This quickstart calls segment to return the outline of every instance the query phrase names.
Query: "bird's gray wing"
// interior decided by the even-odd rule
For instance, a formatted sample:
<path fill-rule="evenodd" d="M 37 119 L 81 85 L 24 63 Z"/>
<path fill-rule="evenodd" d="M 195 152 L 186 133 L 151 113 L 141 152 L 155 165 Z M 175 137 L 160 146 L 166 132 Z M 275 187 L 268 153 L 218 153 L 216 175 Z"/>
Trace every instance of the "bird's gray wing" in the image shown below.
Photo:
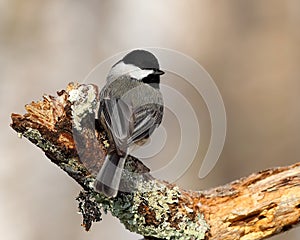
<path fill-rule="evenodd" d="M 112 134 L 115 143 L 118 149 L 125 153 L 128 146 L 127 145 L 128 139 L 130 136 L 131 129 L 133 128 L 132 111 L 132 107 L 119 98 L 109 97 L 105 97 L 102 101 L 101 105 L 104 118 L 108 127 Z"/>
<path fill-rule="evenodd" d="M 133 116 L 134 118 L 134 128 L 132 133 L 131 131 L 130 137 L 128 140 L 129 145 L 133 142 L 137 142 L 142 139 L 147 138 L 151 135 L 155 128 L 157 128 L 161 122 L 162 118 L 163 111 L 163 107 L 161 105 L 157 104 L 149 104 L 141 107 L 136 111 L 135 111 Z"/>

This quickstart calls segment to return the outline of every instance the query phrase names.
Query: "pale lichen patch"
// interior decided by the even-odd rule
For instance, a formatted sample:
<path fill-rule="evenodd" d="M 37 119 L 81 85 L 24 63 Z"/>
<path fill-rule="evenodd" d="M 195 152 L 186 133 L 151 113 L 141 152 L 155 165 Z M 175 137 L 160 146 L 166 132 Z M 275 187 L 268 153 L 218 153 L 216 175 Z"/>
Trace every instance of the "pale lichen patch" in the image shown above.
<path fill-rule="evenodd" d="M 179 211 L 170 220 L 170 215 L 175 213 L 171 213 L 171 206 L 180 202 L 181 193 L 178 187 L 169 187 L 155 180 L 144 182 L 139 185 L 137 190 L 134 194 L 133 200 L 134 204 L 131 210 L 134 215 L 133 224 L 131 226 L 133 230 L 144 235 L 154 236 L 155 237 L 165 239 L 178 239 L 182 240 L 189 239 L 205 239 L 205 234 L 209 230 L 209 226 L 205 220 L 203 214 L 198 213 L 193 220 L 185 214 Z M 147 202 L 145 208 L 142 212 L 140 206 L 144 204 L 146 199 Z M 193 212 L 193 210 L 186 206 L 185 208 L 187 212 Z M 175 221 L 178 224 L 174 224 Z"/>
<path fill-rule="evenodd" d="M 95 86 L 91 85 L 81 85 L 76 89 L 70 90 L 68 99 L 72 104 L 71 108 L 72 108 L 73 123 L 74 127 L 77 131 L 81 131 L 82 129 L 81 122 L 82 124 L 82 119 L 84 119 L 87 115 L 88 114 L 94 113 L 98 106 L 97 90 L 96 90 Z"/>

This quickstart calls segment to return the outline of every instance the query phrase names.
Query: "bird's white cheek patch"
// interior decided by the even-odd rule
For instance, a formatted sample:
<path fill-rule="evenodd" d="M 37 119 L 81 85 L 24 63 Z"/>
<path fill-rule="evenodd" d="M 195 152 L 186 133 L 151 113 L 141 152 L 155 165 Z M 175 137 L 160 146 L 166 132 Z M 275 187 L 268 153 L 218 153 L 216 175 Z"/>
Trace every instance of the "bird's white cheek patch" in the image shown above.
<path fill-rule="evenodd" d="M 108 79 L 115 79 L 123 75 L 129 75 L 129 76 L 138 80 L 141 80 L 154 72 L 153 70 L 145 70 L 141 69 L 138 67 L 131 64 L 125 64 L 124 62 L 120 62 L 112 68 L 108 76 Z"/>
<path fill-rule="evenodd" d="M 135 78 L 133 79 L 141 80 L 154 72 L 153 70 L 144 70 L 138 69 L 140 70 L 133 71 L 129 73 L 130 77 Z"/>

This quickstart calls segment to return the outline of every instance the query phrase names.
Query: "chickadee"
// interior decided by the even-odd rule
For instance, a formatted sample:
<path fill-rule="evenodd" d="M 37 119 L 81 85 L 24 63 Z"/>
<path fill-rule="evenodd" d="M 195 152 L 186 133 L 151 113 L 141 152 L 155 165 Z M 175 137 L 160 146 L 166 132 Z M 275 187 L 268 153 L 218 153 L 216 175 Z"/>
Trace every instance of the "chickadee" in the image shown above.
<path fill-rule="evenodd" d="M 152 53 L 144 50 L 134 50 L 126 55 L 122 60 L 113 65 L 108 75 L 106 84 L 100 92 L 100 106 L 98 114 L 98 119 L 107 129 L 112 137 L 113 143 L 109 150 L 102 167 L 97 175 L 95 183 L 95 189 L 100 192 L 104 193 L 107 197 L 115 197 L 118 193 L 122 172 L 128 151 L 130 147 L 136 144 L 143 144 L 160 124 L 163 116 L 163 99 L 159 88 L 160 80 L 160 75 L 165 73 L 160 70 L 158 61 Z"/>

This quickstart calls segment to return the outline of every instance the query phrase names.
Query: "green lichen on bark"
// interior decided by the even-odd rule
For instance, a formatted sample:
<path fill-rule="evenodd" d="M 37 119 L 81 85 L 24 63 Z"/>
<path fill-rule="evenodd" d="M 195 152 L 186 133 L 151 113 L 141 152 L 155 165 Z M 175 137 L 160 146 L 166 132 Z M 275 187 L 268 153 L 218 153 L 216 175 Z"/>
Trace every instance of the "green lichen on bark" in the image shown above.
<path fill-rule="evenodd" d="M 178 239 L 182 240 L 187 239 L 205 239 L 205 233 L 210 229 L 202 214 L 198 213 L 195 219 L 192 219 L 184 213 L 179 211 L 174 216 L 174 210 L 181 200 L 181 192 L 177 186 L 169 187 L 162 183 L 156 180 L 151 181 L 143 182 L 138 188 L 134 195 L 134 203 L 132 209 L 134 216 L 132 227 L 134 227 L 135 232 L 143 233 L 146 236 L 153 236 L 157 238 L 168 239 Z M 146 204 L 148 212 L 143 212 L 140 207 L 142 204 Z M 149 218 L 149 213 L 152 217 L 151 222 L 154 224 L 147 224 L 147 218 Z"/>
<path fill-rule="evenodd" d="M 177 186 L 168 187 L 164 184 L 156 180 L 151 180 L 149 181 L 141 181 L 136 191 L 131 193 L 119 193 L 117 197 L 110 200 L 106 198 L 101 194 L 96 195 L 95 199 L 101 206 L 101 208 L 105 207 L 105 211 L 110 210 L 113 216 L 117 217 L 124 225 L 128 230 L 147 236 L 151 236 L 160 239 L 176 239 L 183 240 L 204 239 L 206 233 L 209 229 L 209 226 L 204 218 L 204 215 L 199 212 L 195 214 L 193 218 L 184 212 L 180 211 L 176 211 L 176 207 L 181 200 L 182 195 L 180 190 Z M 194 210 L 185 205 L 185 210 L 190 212 Z"/>

